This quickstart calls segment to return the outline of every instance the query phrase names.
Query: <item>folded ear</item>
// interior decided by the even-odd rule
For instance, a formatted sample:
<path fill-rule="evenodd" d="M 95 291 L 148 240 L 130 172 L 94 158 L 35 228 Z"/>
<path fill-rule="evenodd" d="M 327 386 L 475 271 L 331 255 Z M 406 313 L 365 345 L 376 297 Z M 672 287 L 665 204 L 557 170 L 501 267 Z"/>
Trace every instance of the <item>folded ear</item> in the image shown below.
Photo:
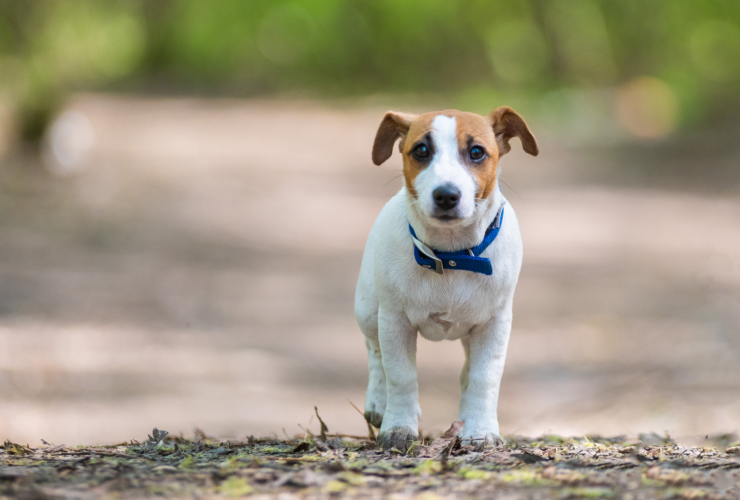
<path fill-rule="evenodd" d="M 513 137 L 518 137 L 522 144 L 524 151 L 533 156 L 537 156 L 539 152 L 538 146 L 535 138 L 523 118 L 511 108 L 503 106 L 494 110 L 489 116 L 499 149 L 499 157 L 510 151 L 511 147 L 508 141 Z"/>
<path fill-rule="evenodd" d="M 416 119 L 416 115 L 388 111 L 385 115 L 378 128 L 374 142 L 372 152 L 372 160 L 376 165 L 380 165 L 387 160 L 391 156 L 394 143 L 400 137 L 405 137 L 412 122 Z"/>

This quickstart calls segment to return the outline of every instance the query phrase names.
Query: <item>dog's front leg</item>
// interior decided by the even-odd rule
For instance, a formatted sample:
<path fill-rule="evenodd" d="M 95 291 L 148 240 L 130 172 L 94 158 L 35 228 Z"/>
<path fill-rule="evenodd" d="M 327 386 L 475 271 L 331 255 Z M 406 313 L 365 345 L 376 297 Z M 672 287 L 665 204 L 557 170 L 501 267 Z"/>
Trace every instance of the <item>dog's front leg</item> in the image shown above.
<path fill-rule="evenodd" d="M 417 329 L 413 327 L 404 312 L 387 310 L 381 303 L 378 316 L 379 337 L 383 368 L 385 372 L 387 393 L 386 408 L 378 438 L 378 445 L 383 449 L 395 448 L 403 451 L 407 449 L 411 442 L 418 439 L 418 423 L 421 413 L 418 401 L 418 386 L 416 368 L 416 351 Z"/>
<path fill-rule="evenodd" d="M 464 392 L 461 398 L 460 412 L 457 419 L 466 421 L 461 435 L 463 439 L 474 439 L 476 444 L 501 444 L 497 414 L 497 407 L 500 384 L 503 372 L 511 325 L 511 312 L 492 319 L 489 323 L 474 331 L 465 342 L 468 368 L 467 384 L 463 383 Z"/>

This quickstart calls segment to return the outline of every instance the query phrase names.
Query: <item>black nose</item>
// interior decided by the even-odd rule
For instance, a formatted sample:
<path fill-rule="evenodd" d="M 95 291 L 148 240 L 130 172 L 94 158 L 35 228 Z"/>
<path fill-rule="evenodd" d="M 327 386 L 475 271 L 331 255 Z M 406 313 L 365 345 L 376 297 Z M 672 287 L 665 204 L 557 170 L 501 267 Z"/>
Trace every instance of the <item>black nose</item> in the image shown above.
<path fill-rule="evenodd" d="M 437 188 L 433 192 L 433 199 L 438 207 L 444 210 L 448 210 L 453 208 L 458 204 L 461 194 L 460 190 L 452 184 L 446 184 Z"/>

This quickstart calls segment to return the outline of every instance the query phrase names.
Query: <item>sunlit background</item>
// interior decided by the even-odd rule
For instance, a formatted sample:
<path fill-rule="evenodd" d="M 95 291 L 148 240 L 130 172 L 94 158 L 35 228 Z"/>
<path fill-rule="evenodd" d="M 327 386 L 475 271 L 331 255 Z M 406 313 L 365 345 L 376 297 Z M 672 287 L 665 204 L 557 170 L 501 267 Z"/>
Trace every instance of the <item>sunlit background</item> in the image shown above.
<path fill-rule="evenodd" d="M 398 155 L 378 169 L 369 160 L 373 136 L 385 109 L 421 112 L 452 107 L 486 114 L 499 105 L 511 105 L 525 117 L 540 141 L 540 157 L 530 158 L 517 146 L 502 160 L 502 189 L 519 214 L 526 249 L 498 415 L 503 434 L 629 435 L 653 431 L 687 439 L 740 430 L 740 3 L 735 0 L 303 0 L 221 0 L 33 1 L 0 1 L 0 438 L 26 443 L 87 444 L 145 438 L 154 426 L 190 436 L 194 425 L 215 436 L 292 435 L 317 426 L 312 416 L 315 404 L 332 432 L 364 434 L 366 424 L 349 402 L 362 408 L 367 373 L 364 342 L 353 318 L 353 293 L 365 239 L 379 208 L 402 186 Z M 440 432 L 456 417 L 462 349 L 457 343 L 418 343 L 423 432 Z"/>

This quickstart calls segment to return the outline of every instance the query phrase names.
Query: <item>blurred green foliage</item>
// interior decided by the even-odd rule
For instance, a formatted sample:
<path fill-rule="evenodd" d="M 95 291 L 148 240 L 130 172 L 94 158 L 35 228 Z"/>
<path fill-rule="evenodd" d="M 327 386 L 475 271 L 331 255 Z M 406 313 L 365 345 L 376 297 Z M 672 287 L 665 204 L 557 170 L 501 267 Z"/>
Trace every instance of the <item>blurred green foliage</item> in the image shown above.
<path fill-rule="evenodd" d="M 245 95 L 296 90 L 327 96 L 385 93 L 502 93 L 529 96 L 564 87 L 593 89 L 616 86 L 642 76 L 656 77 L 667 83 L 676 95 L 684 124 L 735 114 L 740 101 L 740 3 L 736 0 L 227 0 L 0 0 L 0 93 L 18 111 L 24 137 L 38 136 L 50 112 L 70 91 L 116 87 L 141 90 L 214 92 Z"/>

